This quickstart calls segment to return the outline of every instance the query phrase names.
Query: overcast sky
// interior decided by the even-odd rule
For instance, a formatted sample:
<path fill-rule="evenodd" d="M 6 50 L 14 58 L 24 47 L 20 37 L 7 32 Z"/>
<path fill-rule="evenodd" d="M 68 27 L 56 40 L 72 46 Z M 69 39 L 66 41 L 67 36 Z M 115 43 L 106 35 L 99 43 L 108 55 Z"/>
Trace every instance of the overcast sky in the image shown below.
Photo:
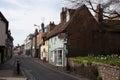
<path fill-rule="evenodd" d="M 61 7 L 65 6 L 64 5 L 63 1 L 65 0 L 0 0 L 0 10 L 9 22 L 9 28 L 11 31 L 12 35 L 14 38 L 14 45 L 20 44 L 24 43 L 24 41 L 27 35 L 31 34 L 29 33 L 34 33 L 35 28 L 37 28 L 37 27 L 33 25 L 35 24 L 40 25 L 42 21 L 43 22 L 44 20 L 45 25 L 49 24 L 50 21 L 54 21 L 57 25 L 59 23 L 60 19 L 60 15 Z"/>

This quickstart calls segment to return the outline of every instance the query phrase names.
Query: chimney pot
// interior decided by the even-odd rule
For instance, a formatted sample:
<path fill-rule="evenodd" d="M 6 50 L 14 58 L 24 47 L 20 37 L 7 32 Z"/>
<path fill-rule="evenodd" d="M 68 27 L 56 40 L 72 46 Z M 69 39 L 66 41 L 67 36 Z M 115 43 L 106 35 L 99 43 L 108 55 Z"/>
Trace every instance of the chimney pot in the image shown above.
<path fill-rule="evenodd" d="M 64 12 L 64 7 L 62 7 L 62 12 Z"/>
<path fill-rule="evenodd" d="M 62 12 L 60 13 L 61 23 L 65 23 L 66 21 L 67 8 L 62 7 Z"/>
<path fill-rule="evenodd" d="M 65 12 L 67 12 L 67 7 L 65 7 Z"/>

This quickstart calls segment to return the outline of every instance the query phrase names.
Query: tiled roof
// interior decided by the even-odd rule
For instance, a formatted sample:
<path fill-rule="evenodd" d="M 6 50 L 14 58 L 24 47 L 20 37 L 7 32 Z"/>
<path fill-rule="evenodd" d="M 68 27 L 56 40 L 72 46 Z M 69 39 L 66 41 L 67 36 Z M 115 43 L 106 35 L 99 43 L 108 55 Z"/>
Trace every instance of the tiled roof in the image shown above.
<path fill-rule="evenodd" d="M 49 38 L 58 34 L 59 33 L 60 33 L 65 30 L 67 26 L 65 26 L 69 23 L 68 22 L 63 24 L 62 23 L 58 24 L 52 31 L 48 32 L 47 37 L 45 38 Z"/>
<path fill-rule="evenodd" d="M 73 19 L 77 12 L 78 12 L 85 7 L 87 6 L 84 5 L 82 6 L 76 10 L 75 10 L 74 14 L 72 9 L 72 12 L 73 14 L 71 18 L 68 22 L 64 23 L 61 23 L 56 26 L 52 31 L 48 32 L 48 33 L 46 37 L 47 39 L 60 33 L 66 30 L 66 29 L 73 20 Z"/>
<path fill-rule="evenodd" d="M 9 22 L 7 20 L 1 12 L 0 11 L 0 17 L 1 19 L 0 20 L 2 20 L 7 23 Z"/>

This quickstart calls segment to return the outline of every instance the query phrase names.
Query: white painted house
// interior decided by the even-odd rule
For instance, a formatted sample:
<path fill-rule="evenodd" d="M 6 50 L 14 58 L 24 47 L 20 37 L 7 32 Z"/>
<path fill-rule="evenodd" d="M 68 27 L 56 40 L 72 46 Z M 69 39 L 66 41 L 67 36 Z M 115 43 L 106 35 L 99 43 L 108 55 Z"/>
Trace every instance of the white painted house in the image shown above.
<path fill-rule="evenodd" d="M 61 39 L 60 35 L 64 33 L 61 33 L 57 35 L 50 38 L 48 42 L 48 47 L 49 51 L 48 49 L 49 53 L 49 62 L 54 65 L 56 66 L 60 66 L 65 67 L 66 65 L 66 58 L 65 47 L 64 42 L 65 44 L 65 39 L 63 36 Z"/>

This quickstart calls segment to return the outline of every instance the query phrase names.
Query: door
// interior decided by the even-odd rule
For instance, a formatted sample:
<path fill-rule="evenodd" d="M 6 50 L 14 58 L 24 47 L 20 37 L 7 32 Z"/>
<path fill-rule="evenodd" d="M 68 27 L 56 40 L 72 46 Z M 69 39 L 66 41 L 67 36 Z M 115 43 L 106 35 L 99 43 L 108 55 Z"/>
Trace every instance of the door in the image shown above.
<path fill-rule="evenodd" d="M 63 62 L 62 59 L 63 61 L 62 57 L 63 55 L 62 54 L 62 50 L 58 50 L 57 53 L 58 51 L 57 56 L 57 66 L 62 66 Z"/>

